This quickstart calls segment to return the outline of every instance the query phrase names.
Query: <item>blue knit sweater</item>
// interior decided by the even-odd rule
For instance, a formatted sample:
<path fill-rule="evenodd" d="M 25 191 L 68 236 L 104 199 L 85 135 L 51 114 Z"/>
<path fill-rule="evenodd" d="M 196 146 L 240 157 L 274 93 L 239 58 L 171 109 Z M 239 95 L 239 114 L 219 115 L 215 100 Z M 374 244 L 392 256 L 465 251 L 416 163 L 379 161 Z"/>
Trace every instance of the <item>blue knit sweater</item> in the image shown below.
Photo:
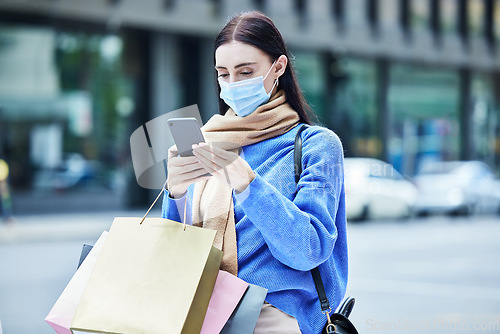
<path fill-rule="evenodd" d="M 324 285 L 333 311 L 343 299 L 346 290 L 348 266 L 347 257 L 345 202 L 343 167 L 343 149 L 339 138 L 330 130 L 317 126 L 310 126 L 302 132 L 303 145 L 302 160 L 303 170 L 299 183 L 295 184 L 293 150 L 298 126 L 284 134 L 243 148 L 242 155 L 257 175 L 244 192 L 237 194 L 233 192 L 238 254 L 238 275 L 241 279 L 268 289 L 267 302 L 296 318 L 303 333 L 320 333 L 326 322 L 326 318 L 322 313 L 310 270 L 319 265 Z M 182 221 L 179 212 L 183 212 L 184 199 L 174 200 L 165 192 L 162 216 L 177 221 Z M 188 189 L 188 214 L 190 211 L 193 186 Z"/>

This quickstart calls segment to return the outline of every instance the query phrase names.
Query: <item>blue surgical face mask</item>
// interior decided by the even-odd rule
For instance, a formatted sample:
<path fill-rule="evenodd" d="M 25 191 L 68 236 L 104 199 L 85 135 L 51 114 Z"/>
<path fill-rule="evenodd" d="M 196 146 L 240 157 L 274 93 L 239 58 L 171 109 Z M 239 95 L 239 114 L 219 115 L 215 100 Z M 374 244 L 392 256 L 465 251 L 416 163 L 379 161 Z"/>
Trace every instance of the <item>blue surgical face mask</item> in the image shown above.
<path fill-rule="evenodd" d="M 269 100 L 275 85 L 278 81 L 277 78 L 273 86 L 268 94 L 264 87 L 264 81 L 270 72 L 276 61 L 275 60 L 264 78 L 261 76 L 230 83 L 218 80 L 221 88 L 220 97 L 226 104 L 232 108 L 232 109 L 238 116 L 243 117 L 247 116 L 254 112 L 259 106 L 265 103 Z"/>

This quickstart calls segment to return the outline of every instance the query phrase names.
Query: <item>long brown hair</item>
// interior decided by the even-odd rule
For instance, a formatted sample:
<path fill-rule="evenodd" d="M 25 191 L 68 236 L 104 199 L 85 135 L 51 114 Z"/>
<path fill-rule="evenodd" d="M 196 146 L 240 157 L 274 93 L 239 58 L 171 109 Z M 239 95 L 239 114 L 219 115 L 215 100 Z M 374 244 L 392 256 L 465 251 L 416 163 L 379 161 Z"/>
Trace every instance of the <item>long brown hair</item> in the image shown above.
<path fill-rule="evenodd" d="M 279 80 L 278 89 L 283 89 L 288 103 L 299 115 L 301 122 L 311 124 L 309 116 L 311 110 L 304 97 L 298 83 L 290 58 L 289 53 L 281 34 L 270 18 L 258 11 L 252 11 L 240 14 L 232 18 L 219 33 L 214 44 L 214 56 L 217 48 L 224 44 L 234 41 L 245 43 L 253 46 L 259 49 L 265 53 L 270 57 L 271 62 L 275 61 L 279 56 L 284 55 L 288 58 L 287 68 Z M 219 113 L 223 115 L 229 107 L 219 96 Z M 218 95 L 220 95 L 220 86 L 216 84 Z"/>

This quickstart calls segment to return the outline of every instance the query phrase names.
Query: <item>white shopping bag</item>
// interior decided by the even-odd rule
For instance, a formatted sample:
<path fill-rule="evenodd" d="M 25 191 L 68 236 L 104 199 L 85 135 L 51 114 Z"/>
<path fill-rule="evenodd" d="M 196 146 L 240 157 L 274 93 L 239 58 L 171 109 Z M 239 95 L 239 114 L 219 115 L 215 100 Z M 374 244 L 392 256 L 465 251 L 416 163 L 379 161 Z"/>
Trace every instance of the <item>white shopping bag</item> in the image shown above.
<path fill-rule="evenodd" d="M 98 255 L 106 238 L 108 232 L 104 231 L 90 252 L 76 272 L 47 316 L 44 320 L 59 334 L 71 334 L 70 325 L 86 286 L 94 266 L 97 260 Z"/>

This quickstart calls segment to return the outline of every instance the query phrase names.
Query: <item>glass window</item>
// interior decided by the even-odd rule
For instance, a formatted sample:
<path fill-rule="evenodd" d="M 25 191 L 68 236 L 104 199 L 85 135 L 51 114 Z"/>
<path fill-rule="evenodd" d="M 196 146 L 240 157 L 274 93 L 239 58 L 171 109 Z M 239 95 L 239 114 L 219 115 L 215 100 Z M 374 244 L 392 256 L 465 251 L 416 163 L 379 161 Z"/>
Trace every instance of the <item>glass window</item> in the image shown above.
<path fill-rule="evenodd" d="M 325 76 L 322 61 L 320 55 L 316 53 L 302 52 L 298 52 L 294 53 L 295 57 L 293 65 L 297 74 L 299 83 L 306 100 L 311 107 L 315 115 L 317 115 L 320 121 L 324 124 L 325 116 L 325 110 L 323 101 L 323 97 L 325 93 Z"/>
<path fill-rule="evenodd" d="M 498 121 L 496 113 L 493 107 L 492 85 L 487 75 L 482 73 L 475 73 L 472 78 L 471 90 L 472 105 L 471 109 L 472 115 L 472 132 L 475 158 L 484 161 L 493 167 L 495 164 L 495 132 L 498 126 Z"/>
<path fill-rule="evenodd" d="M 128 170 L 124 168 L 130 159 L 128 143 L 130 117 L 134 112 L 135 107 L 131 82 L 126 76 L 122 64 L 124 41 L 120 36 L 101 33 L 80 32 L 41 26 L 3 25 L 0 30 L 0 121 L 6 131 L 0 137 L 0 153 L 5 155 L 13 171 L 11 181 L 14 190 L 29 189 L 44 194 L 90 192 L 109 195 L 105 201 L 116 204 L 119 197 L 114 191 L 126 182 Z"/>
<path fill-rule="evenodd" d="M 484 21 L 484 14 L 485 9 L 484 4 L 484 0 L 468 0 L 468 10 L 469 30 L 471 37 L 477 36 L 481 36 L 483 31 Z"/>
<path fill-rule="evenodd" d="M 334 84 L 334 92 L 332 113 L 329 117 L 329 123 L 341 138 L 344 146 L 346 156 L 380 157 L 382 145 L 377 132 L 376 75 L 376 70 L 374 61 L 351 58 L 347 59 L 341 59 L 337 62 L 336 77 Z"/>
<path fill-rule="evenodd" d="M 366 10 L 366 0 L 349 0 L 345 2 L 346 7 L 347 21 L 348 25 L 354 29 L 359 28 L 365 24 L 366 18 L 366 14 L 365 16 Z"/>
<path fill-rule="evenodd" d="M 412 27 L 418 30 L 429 30 L 430 22 L 430 6 L 429 1 L 423 1 L 411 1 L 410 4 L 411 4 L 410 11 L 411 23 Z"/>
<path fill-rule="evenodd" d="M 59 79 L 61 84 L 61 94 L 68 102 L 68 115 L 66 121 L 68 125 L 65 129 L 63 151 L 81 154 L 84 159 L 91 161 L 98 161 L 102 164 L 104 175 L 100 176 L 101 180 L 111 185 L 114 173 L 119 164 L 119 157 L 127 148 L 125 144 L 128 140 L 125 130 L 130 116 L 134 110 L 134 104 L 132 88 L 125 75 L 122 68 L 123 39 L 116 35 L 77 33 L 69 31 L 58 33 L 56 49 L 54 50 Z"/>
<path fill-rule="evenodd" d="M 385 29 L 393 29 L 399 26 L 399 12 L 400 0 L 379 0 L 379 9 L 381 24 Z"/>
<path fill-rule="evenodd" d="M 427 67 L 398 64 L 391 68 L 389 99 L 389 107 L 391 115 L 391 130 L 389 138 L 389 153 L 392 165 L 404 175 L 414 175 L 422 163 L 431 160 L 454 160 L 459 158 L 460 131 L 459 124 L 459 81 L 458 74 L 450 70 L 442 70 Z"/>
<path fill-rule="evenodd" d="M 458 4 L 458 0 L 441 0 L 441 27 L 444 33 L 456 33 L 458 21 L 457 22 Z"/>
<path fill-rule="evenodd" d="M 496 0 L 494 5 L 495 5 L 493 20 L 493 27 L 495 39 L 498 42 L 500 42 L 500 0 Z"/>

